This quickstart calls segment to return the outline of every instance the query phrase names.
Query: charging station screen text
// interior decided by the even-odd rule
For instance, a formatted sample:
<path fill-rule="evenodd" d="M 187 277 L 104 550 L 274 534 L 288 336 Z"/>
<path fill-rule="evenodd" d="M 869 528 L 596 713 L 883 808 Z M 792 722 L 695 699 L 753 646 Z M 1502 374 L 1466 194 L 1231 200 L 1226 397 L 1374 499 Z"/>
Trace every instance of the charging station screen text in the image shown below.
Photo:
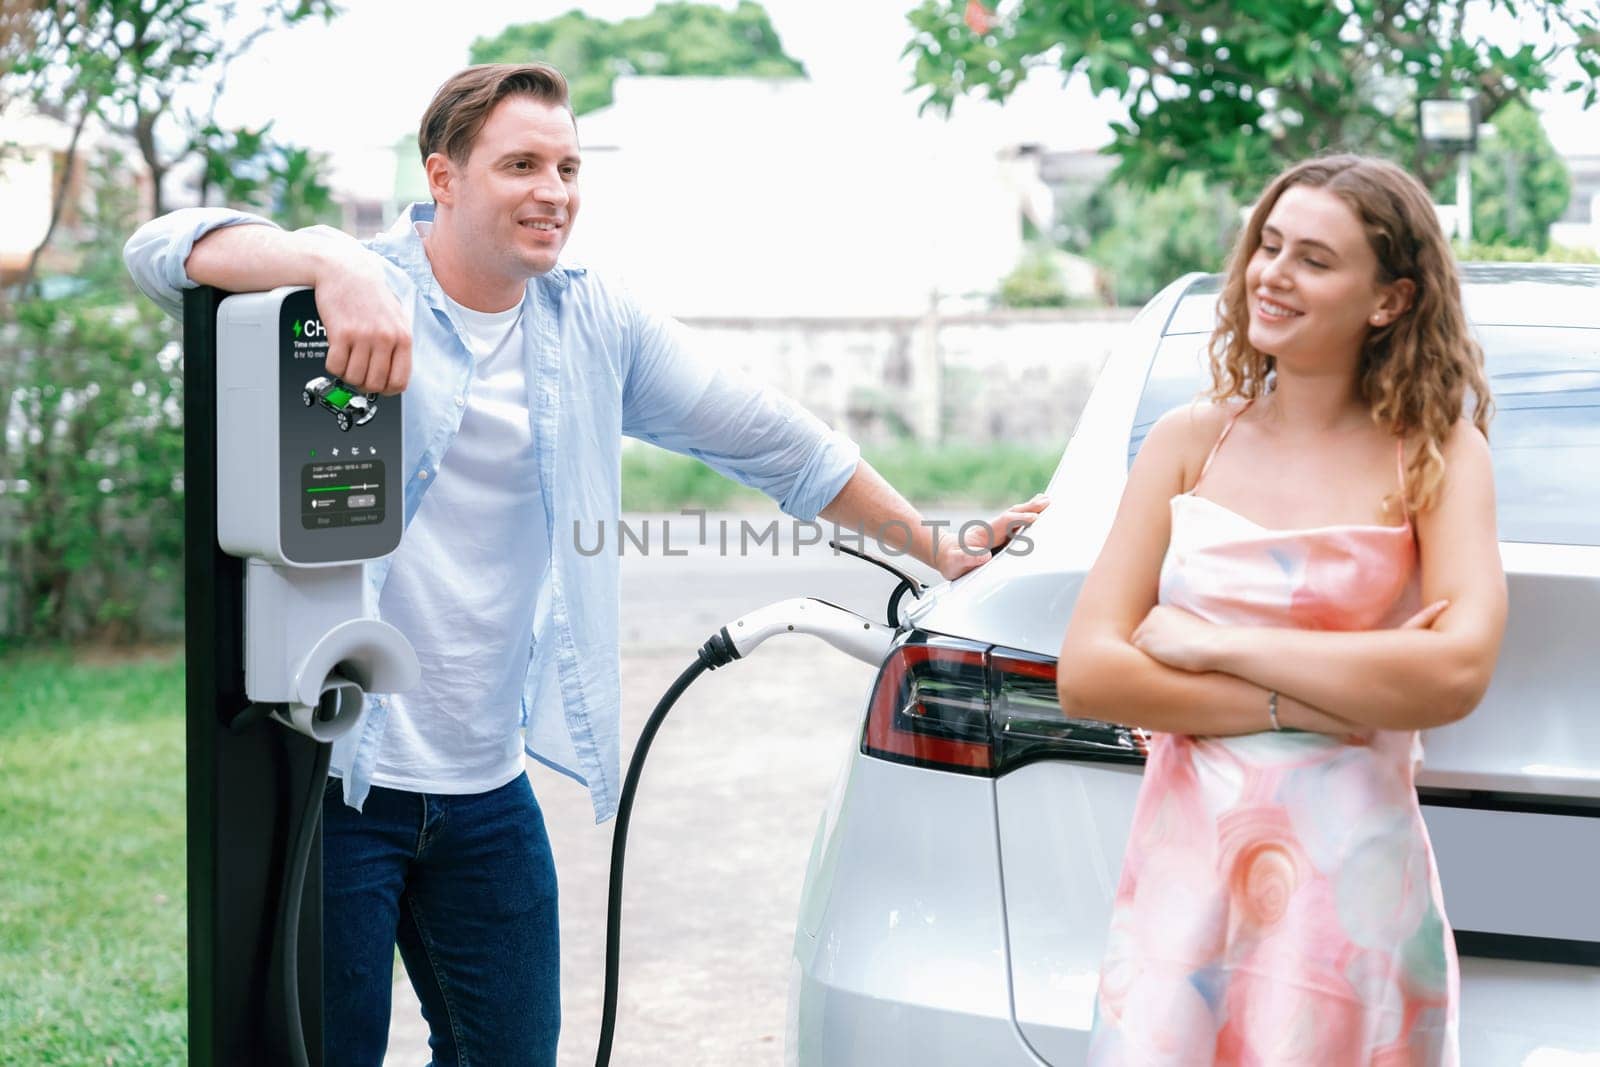
<path fill-rule="evenodd" d="M 313 463 L 303 465 L 301 473 L 301 517 L 303 528 L 312 529 L 363 525 L 383 522 L 385 507 L 385 483 L 384 465 L 380 460 L 352 461 L 343 462 Z"/>
<path fill-rule="evenodd" d="M 387 508 L 387 468 L 403 469 L 402 397 L 365 394 L 328 371 L 325 364 L 329 347 L 326 329 L 317 311 L 311 289 L 287 294 L 281 306 L 278 340 L 280 364 L 279 428 L 280 434 L 280 541 L 285 557 L 299 564 L 377 558 L 398 546 L 402 524 L 401 509 Z"/>

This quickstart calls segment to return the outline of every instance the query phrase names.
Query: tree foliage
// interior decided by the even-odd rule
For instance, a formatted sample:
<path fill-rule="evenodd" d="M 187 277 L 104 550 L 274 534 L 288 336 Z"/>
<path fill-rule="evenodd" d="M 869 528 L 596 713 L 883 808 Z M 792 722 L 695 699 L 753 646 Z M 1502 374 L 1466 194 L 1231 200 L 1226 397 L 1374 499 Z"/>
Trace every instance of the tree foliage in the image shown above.
<path fill-rule="evenodd" d="M 199 200 L 207 203 L 214 188 L 228 205 L 260 211 L 288 229 L 338 221 L 331 190 L 322 179 L 326 166 L 324 154 L 277 140 L 270 134 L 271 123 L 258 129 L 223 129 L 212 123 L 199 130 L 197 142 L 204 163 Z"/>
<path fill-rule="evenodd" d="M 914 31 L 906 52 L 915 57 L 914 83 L 925 90 L 924 107 L 949 108 L 966 93 L 1005 99 L 1034 67 L 1057 67 L 1067 79 L 1082 74 L 1094 92 L 1114 92 L 1129 109 L 1129 117 L 1113 129 L 1119 177 L 1155 187 L 1181 170 L 1198 170 L 1247 193 L 1288 163 L 1338 147 L 1406 160 L 1431 185 L 1451 162 L 1419 150 L 1414 101 L 1428 97 L 1475 95 L 1487 121 L 1511 101 L 1545 88 L 1581 92 L 1592 106 L 1600 79 L 1600 10 L 1588 0 L 1076 0 L 1014 0 L 995 9 L 979 0 L 926 0 L 908 16 Z M 1517 19 L 1540 26 L 1539 43 L 1508 47 L 1496 42 L 1496 28 Z M 1584 76 L 1563 84 L 1554 72 L 1568 58 Z"/>
<path fill-rule="evenodd" d="M 11 35 L 1 51 L 0 101 L 19 95 L 73 130 L 58 188 L 64 195 L 84 129 L 94 119 L 135 145 L 153 182 L 155 214 L 165 211 L 162 180 L 180 162 L 205 150 L 204 130 L 209 126 L 230 65 L 263 34 L 313 17 L 332 18 L 338 10 L 332 0 L 270 0 L 250 6 L 248 18 L 237 18 L 239 5 L 201 0 L 37 0 L 19 13 L 12 11 L 1 25 Z M 66 196 L 58 195 L 46 245 L 50 240 Z M 192 102 L 209 98 L 209 107 L 195 107 Z"/>
<path fill-rule="evenodd" d="M 1493 134 L 1479 139 L 1478 151 L 1471 160 L 1473 235 L 1477 242 L 1529 247 L 1542 252 L 1547 248 L 1550 225 L 1565 213 L 1573 189 L 1567 167 L 1547 137 L 1537 114 L 1522 102 L 1512 102 L 1493 118 Z M 1447 196 L 1439 195 L 1437 199 L 1453 199 L 1453 191 Z M 1442 183 L 1453 190 L 1453 180 Z"/>
<path fill-rule="evenodd" d="M 75 275 L 13 304 L 0 328 L 0 408 L 6 415 L 0 450 L 0 635 L 16 641 L 103 638 L 127 640 L 176 633 L 180 606 L 182 523 L 181 353 L 175 326 L 147 301 L 136 298 L 120 257 L 121 239 L 138 220 L 134 192 L 121 177 L 124 161 L 108 155 L 91 168 L 90 243 L 74 249 L 79 266 Z"/>
<path fill-rule="evenodd" d="M 731 11 L 708 3 L 662 2 L 646 15 L 610 22 L 573 10 L 554 19 L 511 26 L 492 38 L 478 38 L 469 52 L 472 63 L 544 61 L 553 64 L 569 78 L 573 110 L 579 115 L 611 104 L 614 80 L 620 75 L 803 77 L 804 66 L 786 54 L 763 6 L 750 0 L 743 0 Z"/>
<path fill-rule="evenodd" d="M 222 130 L 211 118 L 230 63 L 265 31 L 336 11 L 331 0 L 276 0 L 255 6 L 245 26 L 233 3 L 198 0 L 37 0 L 0 6 L 0 105 L 19 96 L 72 131 L 58 174 L 49 229 L 21 282 L 0 297 L 0 414 L 0 641 L 171 638 L 181 627 L 182 478 L 182 359 L 178 327 L 135 292 L 121 260 L 122 243 L 144 216 L 127 159 L 112 150 L 80 151 L 84 129 L 96 121 L 139 154 L 154 181 L 156 212 L 164 210 L 160 180 L 177 164 L 193 159 L 202 163 L 201 197 L 213 190 L 230 202 L 255 207 L 291 226 L 322 220 L 332 206 L 317 155 L 273 139 L 269 130 Z M 62 233 L 57 226 L 74 177 L 81 177 L 80 224 Z M 54 241 L 71 273 L 35 276 L 42 250 Z"/>
<path fill-rule="evenodd" d="M 1460 256 L 1464 261 L 1493 262 L 1530 262 L 1600 264 L 1600 253 L 1593 248 L 1565 246 L 1549 243 L 1543 249 L 1509 244 L 1482 244 L 1475 242 Z"/>
<path fill-rule="evenodd" d="M 1071 247 L 1096 264 L 1104 276 L 1106 288 L 1118 305 L 1139 306 L 1174 279 L 1190 271 L 1221 271 L 1240 225 L 1238 207 L 1221 186 L 1207 182 L 1200 174 L 1189 172 L 1153 190 L 1130 188 L 1112 177 L 1091 194 L 1081 212 L 1083 227 Z"/>
<path fill-rule="evenodd" d="M 1001 280 L 996 295 L 1000 306 L 1016 308 L 1053 308 L 1070 306 L 1071 299 L 1050 248 L 1029 248 L 1009 275 Z"/>

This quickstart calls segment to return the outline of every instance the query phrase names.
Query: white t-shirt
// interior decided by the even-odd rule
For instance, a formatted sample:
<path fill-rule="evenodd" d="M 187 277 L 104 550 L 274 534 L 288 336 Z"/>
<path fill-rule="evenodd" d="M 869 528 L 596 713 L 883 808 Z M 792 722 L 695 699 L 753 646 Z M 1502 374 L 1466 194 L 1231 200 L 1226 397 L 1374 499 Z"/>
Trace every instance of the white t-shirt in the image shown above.
<path fill-rule="evenodd" d="M 462 424 L 407 529 L 381 593 L 377 614 L 409 637 L 422 668 L 418 687 L 389 697 L 390 711 L 372 782 L 383 787 L 440 794 L 482 793 L 502 786 L 524 772 L 521 708 L 537 594 L 549 556 L 524 374 L 521 305 L 500 313 L 481 313 L 454 304 L 476 363 L 465 395 Z"/>

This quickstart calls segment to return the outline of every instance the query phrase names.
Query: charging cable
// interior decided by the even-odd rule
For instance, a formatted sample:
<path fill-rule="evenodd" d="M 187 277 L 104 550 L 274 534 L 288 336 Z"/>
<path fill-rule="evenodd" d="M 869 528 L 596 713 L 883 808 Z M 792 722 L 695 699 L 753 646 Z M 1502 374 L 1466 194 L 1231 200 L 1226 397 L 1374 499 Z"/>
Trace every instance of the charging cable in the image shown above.
<path fill-rule="evenodd" d="M 701 646 L 695 658 L 664 693 L 646 723 L 632 755 L 619 800 L 612 846 L 607 907 L 605 985 L 597 1067 L 609 1065 L 615 1030 L 620 966 L 622 893 L 626 843 L 632 807 L 645 760 L 667 713 L 701 674 L 746 657 L 769 638 L 788 633 L 809 634 L 874 667 L 882 662 L 899 630 L 867 620 L 846 609 L 815 598 L 794 598 L 761 608 L 724 627 Z M 309 1067 L 299 996 L 298 945 L 302 898 L 311 848 L 319 826 L 332 749 L 331 743 L 319 743 L 307 789 L 304 808 L 292 842 L 281 894 L 278 930 L 287 1046 L 293 1067 Z M 325 691 L 314 714 L 318 720 L 331 721 L 340 714 L 344 690 L 336 686 Z M 259 704 L 246 710 L 251 723 L 278 708 Z"/>
<path fill-rule="evenodd" d="M 317 748 L 305 798 L 305 803 L 291 850 L 291 860 L 286 870 L 280 905 L 280 956 L 288 1049 L 294 1067 L 309 1067 L 309 1060 L 300 1008 L 298 951 L 301 903 L 311 848 L 321 816 L 332 751 L 332 743 L 319 743 Z"/>
<path fill-rule="evenodd" d="M 290 843 L 279 900 L 278 945 L 287 1052 L 293 1067 L 311 1067 L 300 1006 L 299 958 L 301 907 L 310 853 L 320 824 L 333 747 L 331 742 L 317 743 L 301 815 Z M 360 714 L 359 702 L 354 713 L 342 705 L 362 699 L 359 688 L 335 674 L 309 717 L 324 726 L 337 721 L 341 714 Z M 270 716 L 299 731 L 288 716 L 289 706 L 255 704 L 248 706 L 234 725 L 253 723 Z"/>
<path fill-rule="evenodd" d="M 768 638 L 789 632 L 816 636 L 838 649 L 875 667 L 882 663 L 898 631 L 893 627 L 869 621 L 843 608 L 815 598 L 795 598 L 764 607 L 725 626 L 702 645 L 693 661 L 664 693 L 646 723 L 632 755 L 619 800 L 612 845 L 607 910 L 604 1000 L 596 1062 L 597 1067 L 608 1067 L 613 1044 L 619 985 L 622 895 L 626 839 L 635 794 L 646 757 L 662 722 L 680 697 L 701 674 L 748 656 Z"/>

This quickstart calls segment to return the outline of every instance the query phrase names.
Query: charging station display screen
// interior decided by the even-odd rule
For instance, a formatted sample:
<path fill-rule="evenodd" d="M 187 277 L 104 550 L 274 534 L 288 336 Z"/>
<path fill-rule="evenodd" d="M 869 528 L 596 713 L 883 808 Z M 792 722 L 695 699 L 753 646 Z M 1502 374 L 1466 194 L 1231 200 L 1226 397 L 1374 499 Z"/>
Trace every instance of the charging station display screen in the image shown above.
<path fill-rule="evenodd" d="M 332 562 L 381 557 L 398 547 L 403 519 L 400 496 L 390 491 L 389 471 L 402 469 L 401 397 L 361 393 L 325 369 L 329 343 L 310 288 L 288 294 L 282 302 L 279 322 L 280 512 L 280 542 L 285 558 L 298 563 Z"/>

